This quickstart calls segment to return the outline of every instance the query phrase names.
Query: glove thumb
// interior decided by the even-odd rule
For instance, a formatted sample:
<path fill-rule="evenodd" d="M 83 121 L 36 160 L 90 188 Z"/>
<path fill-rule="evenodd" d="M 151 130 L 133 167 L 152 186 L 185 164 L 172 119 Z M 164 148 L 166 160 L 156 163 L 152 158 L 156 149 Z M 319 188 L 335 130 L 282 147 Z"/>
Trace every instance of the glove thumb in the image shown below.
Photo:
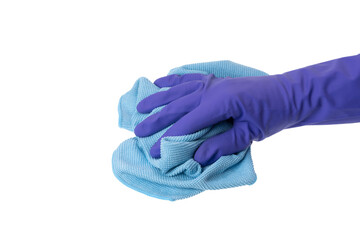
<path fill-rule="evenodd" d="M 233 127 L 225 132 L 214 136 L 204 141 L 199 147 L 195 153 L 194 160 L 201 164 L 203 167 L 211 164 L 218 160 L 222 156 L 228 155 L 240 152 L 250 146 L 252 142 L 252 135 L 250 131 L 246 122 L 236 122 L 235 120 Z"/>

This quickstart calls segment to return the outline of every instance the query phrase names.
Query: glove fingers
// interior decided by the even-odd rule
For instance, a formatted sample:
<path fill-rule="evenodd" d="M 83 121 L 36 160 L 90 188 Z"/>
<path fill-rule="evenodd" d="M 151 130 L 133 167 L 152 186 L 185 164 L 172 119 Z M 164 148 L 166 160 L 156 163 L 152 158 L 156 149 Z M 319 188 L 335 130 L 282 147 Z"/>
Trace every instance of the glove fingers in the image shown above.
<path fill-rule="evenodd" d="M 138 137 L 146 137 L 151 135 L 169 126 L 175 122 L 195 108 L 198 104 L 196 100 L 198 97 L 194 94 L 197 92 L 190 94 L 180 98 L 173 102 L 165 106 L 161 111 L 151 115 L 141 122 L 135 127 L 134 132 Z"/>
<path fill-rule="evenodd" d="M 204 141 L 197 150 L 194 156 L 194 160 L 201 164 L 202 166 L 206 166 L 211 164 L 218 160 L 222 156 L 228 155 L 232 154 L 237 153 L 247 148 L 251 143 L 251 135 L 248 129 L 247 123 L 235 123 L 233 127 L 227 131 L 218 135 L 212 137 Z"/>
<path fill-rule="evenodd" d="M 179 75 L 175 74 L 169 75 L 158 79 L 153 83 L 157 86 L 161 88 L 166 87 L 172 87 L 180 84 L 183 83 L 196 80 L 202 80 L 205 75 L 203 74 L 195 73 L 193 74 L 189 74 Z"/>
<path fill-rule="evenodd" d="M 160 157 L 160 148 L 161 138 L 168 136 L 180 136 L 190 134 L 210 126 L 227 119 L 227 116 L 218 113 L 218 112 L 214 106 L 199 105 L 198 107 L 193 110 L 174 123 L 174 125 L 170 127 L 152 147 L 150 150 L 151 157 L 158 158 Z"/>
<path fill-rule="evenodd" d="M 149 113 L 154 109 L 161 106 L 168 104 L 173 101 L 189 94 L 202 87 L 204 83 L 200 81 L 190 81 L 192 82 L 187 82 L 173 87 L 166 91 L 161 91 L 151 95 L 139 102 L 137 106 L 137 108 L 138 112 L 143 113 Z"/>

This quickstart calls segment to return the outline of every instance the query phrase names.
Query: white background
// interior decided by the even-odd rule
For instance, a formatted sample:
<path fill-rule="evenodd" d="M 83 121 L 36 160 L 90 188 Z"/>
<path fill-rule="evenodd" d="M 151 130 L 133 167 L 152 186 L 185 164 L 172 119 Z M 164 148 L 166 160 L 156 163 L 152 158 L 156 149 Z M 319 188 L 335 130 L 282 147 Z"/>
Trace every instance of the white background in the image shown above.
<path fill-rule="evenodd" d="M 360 239 L 360 157 L 359 146 L 360 124 L 308 127 L 286 130 L 261 142 L 253 144 L 252 152 L 258 181 L 252 186 L 216 191 L 208 191 L 189 199 L 173 202 L 151 198 L 125 187 L 113 175 L 111 165 L 112 153 L 120 143 L 134 134 L 117 127 L 117 105 L 120 96 L 129 90 L 138 77 L 145 76 L 153 80 L 167 74 L 169 69 L 185 64 L 208 61 L 229 60 L 260 69 L 270 74 L 279 73 L 336 58 L 360 53 L 360 17 L 358 1 L 204 1 L 0 1 L 0 235 L 0 239 L 323 239 Z"/>

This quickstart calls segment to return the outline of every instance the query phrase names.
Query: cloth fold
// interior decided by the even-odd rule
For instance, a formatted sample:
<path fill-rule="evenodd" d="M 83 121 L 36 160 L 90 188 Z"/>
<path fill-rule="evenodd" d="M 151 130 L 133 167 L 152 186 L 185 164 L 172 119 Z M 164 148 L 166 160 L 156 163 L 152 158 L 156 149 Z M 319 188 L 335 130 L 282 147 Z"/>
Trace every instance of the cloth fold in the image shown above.
<path fill-rule="evenodd" d="M 218 161 L 208 166 L 203 167 L 193 159 L 195 151 L 203 141 L 210 137 L 226 131 L 232 126 L 229 122 L 225 121 L 213 126 L 185 136 L 166 137 L 161 140 L 161 158 L 153 159 L 149 153 L 151 147 L 166 130 L 166 129 L 148 137 L 142 138 L 135 137 L 125 141 L 114 151 L 112 161 L 114 175 L 124 184 L 137 191 L 156 198 L 170 200 L 177 200 L 193 196 L 205 190 L 213 190 L 254 184 L 256 177 L 249 148 L 239 153 L 221 157 Z M 136 105 L 144 98 L 159 91 L 167 90 L 167 88 L 159 88 L 147 79 L 143 77 L 137 80 L 131 90 L 121 97 L 118 105 L 119 119 L 119 126 L 128 130 L 133 131 L 136 125 L 150 115 L 160 111 L 163 107 L 156 108 L 149 114 L 142 114 L 137 112 Z M 194 73 L 213 74 L 217 77 L 238 77 L 267 75 L 264 72 L 229 61 L 219 61 L 213 62 L 192 64 L 172 69 L 168 74 L 179 74 Z"/>

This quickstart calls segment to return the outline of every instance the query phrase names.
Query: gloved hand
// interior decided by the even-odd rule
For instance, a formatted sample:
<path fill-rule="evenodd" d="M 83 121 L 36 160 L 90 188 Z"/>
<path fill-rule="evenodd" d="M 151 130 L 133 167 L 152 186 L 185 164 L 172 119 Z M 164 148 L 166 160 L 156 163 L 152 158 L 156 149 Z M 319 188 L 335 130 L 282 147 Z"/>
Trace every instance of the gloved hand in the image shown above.
<path fill-rule="evenodd" d="M 232 154 L 243 150 L 249 146 L 253 140 L 259 141 L 287 128 L 313 124 L 328 124 L 360 122 L 360 55 L 344 58 L 314 65 L 282 74 L 267 76 L 235 78 L 217 78 L 212 75 L 192 74 L 180 75 L 170 75 L 156 80 L 155 84 L 159 87 L 171 87 L 166 91 L 161 91 L 146 98 L 138 104 L 137 109 L 141 113 L 148 113 L 157 107 L 166 105 L 161 111 L 150 116 L 135 127 L 135 134 L 139 137 L 149 136 L 173 124 L 153 146 L 150 151 L 151 156 L 156 158 L 160 157 L 160 139 L 166 136 L 176 136 L 189 134 L 213 125 L 221 121 L 231 121 L 234 126 L 230 130 L 206 140 L 200 145 L 193 158 L 203 166 L 213 163 L 222 156 Z"/>

